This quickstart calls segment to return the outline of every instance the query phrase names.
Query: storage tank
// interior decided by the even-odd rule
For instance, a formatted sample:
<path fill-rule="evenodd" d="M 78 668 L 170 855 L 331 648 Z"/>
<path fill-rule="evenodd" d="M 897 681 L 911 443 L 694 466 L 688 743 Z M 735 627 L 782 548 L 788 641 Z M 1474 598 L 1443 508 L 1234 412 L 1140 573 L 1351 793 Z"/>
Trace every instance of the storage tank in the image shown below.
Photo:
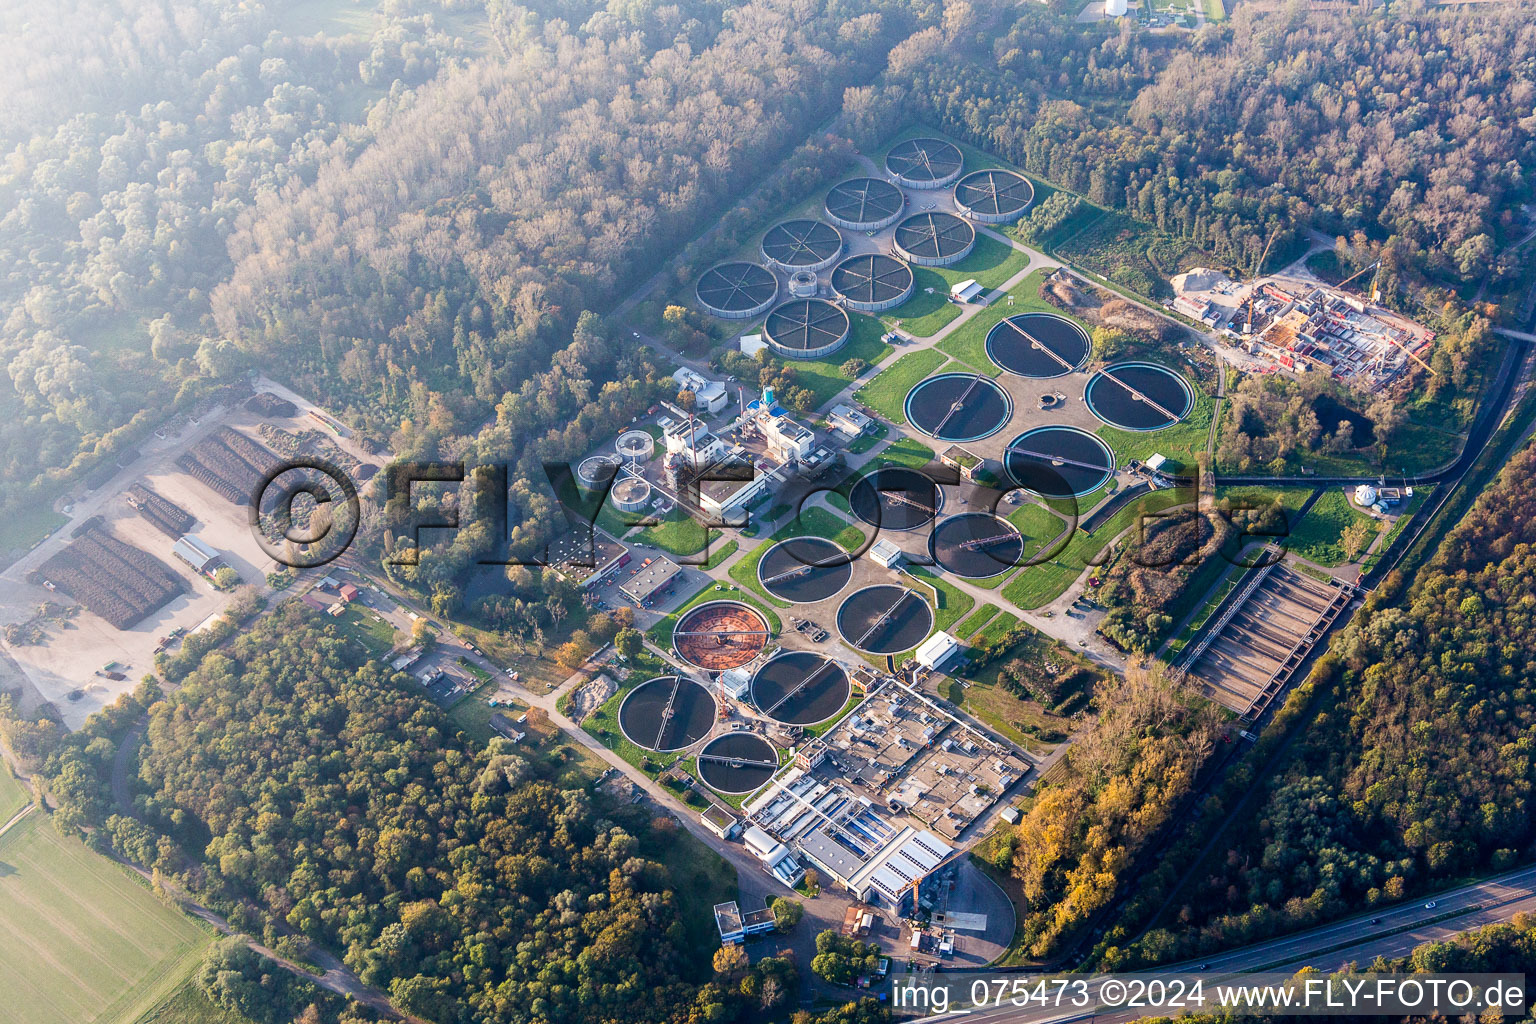
<path fill-rule="evenodd" d="M 795 298 L 812 298 L 816 296 L 817 290 L 817 279 L 815 273 L 807 270 L 794 272 L 789 279 L 789 291 L 791 296 Z"/>
<path fill-rule="evenodd" d="M 619 457 L 629 464 L 637 464 L 647 462 L 654 453 L 656 439 L 646 430 L 631 430 L 618 435 L 615 446 Z"/>
<path fill-rule="evenodd" d="M 595 455 L 583 460 L 577 467 L 578 482 L 583 486 L 589 488 L 600 487 L 610 480 L 619 467 L 619 459 L 614 455 Z"/>
<path fill-rule="evenodd" d="M 651 486 L 643 479 L 631 476 L 619 481 L 614 487 L 611 493 L 614 506 L 622 512 L 632 513 L 641 511 L 649 504 L 652 494 Z"/>
<path fill-rule="evenodd" d="M 1128 0 L 1106 0 L 1105 7 L 1105 14 L 1109 17 L 1118 17 L 1125 16 L 1128 12 Z"/>

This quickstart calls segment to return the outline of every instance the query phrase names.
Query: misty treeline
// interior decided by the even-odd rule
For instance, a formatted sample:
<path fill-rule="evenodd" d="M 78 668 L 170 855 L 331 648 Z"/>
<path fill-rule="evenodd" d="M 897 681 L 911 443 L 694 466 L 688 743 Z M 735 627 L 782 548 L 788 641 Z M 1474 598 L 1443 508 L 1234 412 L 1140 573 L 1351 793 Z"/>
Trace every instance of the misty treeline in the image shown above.
<path fill-rule="evenodd" d="M 1037 4 L 1025 4 L 1006 31 L 926 35 L 926 46 L 910 46 L 903 75 L 891 76 L 882 96 L 859 98 L 867 119 L 878 121 L 882 107 L 920 116 L 1065 188 L 1199 244 L 1250 274 L 1273 236 L 1270 270 L 1298 255 L 1309 227 L 1331 237 L 1360 231 L 1383 248 L 1383 292 L 1424 282 L 1452 287 L 1516 269 L 1500 251 L 1524 232 L 1517 207 L 1532 194 L 1528 170 L 1536 161 L 1536 33 L 1527 10 L 1450 11 L 1400 3 L 1373 13 L 1307 12 L 1300 4 L 1266 15 L 1239 4 L 1228 26 L 1208 26 L 1190 39 L 1138 32 L 1130 26 L 1087 32 Z"/>
<path fill-rule="evenodd" d="M 35 103 L 8 102 L 0 130 L 11 152 L 0 168 L 1 293 L 12 303 L 0 333 L 7 382 L 0 389 L 0 472 L 30 486 L 6 489 L 6 508 L 55 497 L 72 478 L 133 449 L 170 409 L 195 410 L 223 382 L 253 368 L 286 378 L 406 455 L 462 452 L 503 400 L 555 364 L 570 373 L 541 379 L 536 414 L 511 453 L 536 459 L 603 388 L 614 381 L 635 395 L 625 414 L 650 401 L 646 367 L 634 378 L 612 352 L 597 366 L 563 350 L 583 309 L 606 310 L 836 112 L 844 86 L 878 73 L 889 48 L 935 12 L 905 0 L 606 6 L 395 2 L 336 14 L 349 33 L 300 2 L 158 4 L 119 0 L 106 11 L 81 3 L 11 26 L 6 84 Z"/>

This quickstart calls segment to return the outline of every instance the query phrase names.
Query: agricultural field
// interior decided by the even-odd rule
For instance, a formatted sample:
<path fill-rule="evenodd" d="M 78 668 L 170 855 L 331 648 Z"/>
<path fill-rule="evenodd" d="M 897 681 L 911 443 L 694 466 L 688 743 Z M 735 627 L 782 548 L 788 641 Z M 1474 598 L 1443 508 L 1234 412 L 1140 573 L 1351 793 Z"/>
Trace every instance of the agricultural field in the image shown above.
<path fill-rule="evenodd" d="M 0 859 L 8 869 L 0 889 L 0 918 L 7 926 L 0 934 L 0 989 L 6 993 L 7 1013 L 28 1024 L 132 1024 L 181 986 L 213 937 L 190 918 L 165 905 L 125 869 L 57 832 L 41 813 L 35 812 L 0 838 Z"/>
<path fill-rule="evenodd" d="M 224 1009 L 211 1001 L 201 992 L 194 979 L 190 978 L 168 998 L 132 1024 L 255 1024 L 246 1016 L 238 1012 Z"/>
<path fill-rule="evenodd" d="M 31 801 L 31 796 L 26 784 L 10 775 L 8 770 L 0 771 L 0 825 L 2 825 Z"/>

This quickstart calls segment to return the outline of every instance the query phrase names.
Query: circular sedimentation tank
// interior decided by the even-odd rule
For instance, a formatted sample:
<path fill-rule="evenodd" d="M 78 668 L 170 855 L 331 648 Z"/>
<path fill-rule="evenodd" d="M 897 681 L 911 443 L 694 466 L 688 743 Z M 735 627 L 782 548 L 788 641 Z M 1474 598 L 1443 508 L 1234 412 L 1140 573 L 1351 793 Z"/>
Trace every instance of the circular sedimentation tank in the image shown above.
<path fill-rule="evenodd" d="M 638 477 L 630 476 L 614 484 L 611 495 L 614 506 L 620 511 L 631 513 L 642 511 L 649 503 L 652 496 L 652 488 L 648 482 Z"/>
<path fill-rule="evenodd" d="M 1033 201 L 1034 191 L 1030 182 L 1021 175 L 1008 171 L 996 169 L 984 169 L 967 174 L 956 183 L 954 194 L 956 206 L 964 215 L 977 222 L 991 224 L 1009 223 L 1018 220 Z"/>
<path fill-rule="evenodd" d="M 751 701 L 764 715 L 785 724 L 803 726 L 814 725 L 835 716 L 845 704 L 851 692 L 849 677 L 835 661 L 810 651 L 793 651 L 775 656 L 758 669 L 751 682 Z"/>
<path fill-rule="evenodd" d="M 1067 375 L 1082 367 L 1087 361 L 1091 347 L 1089 335 L 1081 326 L 1068 318 L 1051 313 L 1032 312 L 1013 315 L 1000 321 L 989 330 L 985 342 L 986 355 L 998 367 L 1014 375 L 1034 379 L 1047 379 Z"/>
<path fill-rule="evenodd" d="M 620 705 L 618 719 L 620 730 L 628 740 L 645 749 L 662 752 L 685 749 L 707 736 L 716 720 L 716 702 L 706 688 L 694 681 L 681 676 L 661 676 L 643 682 L 628 694 Z"/>
<path fill-rule="evenodd" d="M 847 313 L 835 304 L 821 299 L 793 299 L 778 306 L 767 316 L 763 332 L 764 338 L 773 349 L 785 357 L 803 359 L 818 358 L 835 352 L 847 342 L 850 330 L 850 321 Z"/>
<path fill-rule="evenodd" d="M 673 634 L 673 646 L 682 659 L 709 672 L 724 672 L 750 663 L 766 648 L 769 638 L 768 624 L 760 613 L 746 604 L 733 601 L 713 601 L 699 605 L 685 613 L 679 620 Z"/>
<path fill-rule="evenodd" d="M 887 181 L 869 177 L 860 177 L 841 182 L 830 190 L 824 203 L 829 219 L 837 226 L 848 230 L 863 231 L 876 231 L 888 226 L 900 218 L 904 205 L 904 197 L 899 188 Z"/>
<path fill-rule="evenodd" d="M 851 555 L 832 541 L 817 537 L 797 537 L 778 542 L 764 554 L 757 567 L 759 583 L 773 596 L 796 605 L 810 604 L 825 600 L 840 592 L 852 577 Z"/>
<path fill-rule="evenodd" d="M 963 167 L 963 157 L 957 146 L 943 140 L 934 138 L 914 138 L 898 144 L 888 152 L 885 162 L 886 171 L 897 183 L 910 188 L 926 190 L 940 188 L 954 181 L 959 177 Z"/>
<path fill-rule="evenodd" d="M 764 738 L 748 731 L 735 731 L 718 736 L 704 746 L 697 757 L 697 769 L 700 780 L 719 793 L 730 795 L 750 793 L 767 783 L 779 768 L 777 749 Z"/>
<path fill-rule="evenodd" d="M 1008 477 L 1018 486 L 1034 493 L 1053 498 L 1074 498 L 1090 493 L 1112 477 L 1115 464 L 1114 454 L 1103 441 L 1087 431 L 1067 426 L 1045 426 L 1026 431 L 1013 439 L 1005 449 L 1003 464 Z"/>
<path fill-rule="evenodd" d="M 808 219 L 800 219 L 782 222 L 769 229 L 761 244 L 762 255 L 772 263 L 789 271 L 800 270 L 817 271 L 833 264 L 842 253 L 843 241 L 837 229 L 824 222 Z"/>
<path fill-rule="evenodd" d="M 909 392 L 904 405 L 906 418 L 915 428 L 938 440 L 956 443 L 977 441 L 1001 430 L 1012 415 L 1013 405 L 1011 397 L 997 382 L 980 374 L 966 373 L 945 373 L 924 379 Z"/>
<path fill-rule="evenodd" d="M 619 469 L 620 461 L 616 455 L 603 454 L 591 456 L 581 461 L 577 467 L 577 480 L 584 487 L 599 487 L 608 483 Z"/>
<path fill-rule="evenodd" d="M 921 471 L 899 466 L 885 466 L 859 479 L 852 488 L 848 498 L 851 511 L 860 520 L 881 530 L 908 531 L 923 528 L 934 520 L 944 501 L 942 489 L 931 477 Z"/>
<path fill-rule="evenodd" d="M 1193 388 L 1183 376 L 1164 366 L 1148 362 L 1125 362 L 1102 368 L 1091 377 L 1085 390 L 1085 400 L 1091 412 L 1107 424 L 1130 431 L 1148 431 L 1161 429 L 1178 423 L 1188 415 L 1194 404 Z"/>
<path fill-rule="evenodd" d="M 914 289 L 914 276 L 910 267 L 895 257 L 877 253 L 852 256 L 839 263 L 831 274 L 831 289 L 850 308 L 865 312 L 881 312 L 895 307 L 907 301 Z"/>
<path fill-rule="evenodd" d="M 837 628 L 845 642 L 856 649 L 878 655 L 899 653 L 917 647 L 931 632 L 934 619 L 931 607 L 914 589 L 894 584 L 877 584 L 856 591 L 843 602 L 837 613 Z"/>
<path fill-rule="evenodd" d="M 920 266 L 943 267 L 963 260 L 971 251 L 975 243 L 975 228 L 963 218 L 947 213 L 930 211 L 916 214 L 905 219 L 896 228 L 893 244 L 898 255 L 909 262 Z"/>
<path fill-rule="evenodd" d="M 615 451 L 621 459 L 631 463 L 644 463 L 653 456 L 655 448 L 655 438 L 646 430 L 628 430 L 618 436 L 615 443 Z"/>
<path fill-rule="evenodd" d="M 748 319 L 762 314 L 773 305 L 778 293 L 777 279 L 769 269 L 758 264 L 744 261 L 721 263 L 707 270 L 696 283 L 696 298 L 701 308 L 715 316 L 726 319 Z"/>
<path fill-rule="evenodd" d="M 935 561 L 947 571 L 964 578 L 979 579 L 993 577 L 1022 563 L 1024 548 L 1024 540 L 1018 529 L 1005 519 L 989 513 L 965 513 L 945 518 L 936 526 L 930 538 L 930 553 Z"/>

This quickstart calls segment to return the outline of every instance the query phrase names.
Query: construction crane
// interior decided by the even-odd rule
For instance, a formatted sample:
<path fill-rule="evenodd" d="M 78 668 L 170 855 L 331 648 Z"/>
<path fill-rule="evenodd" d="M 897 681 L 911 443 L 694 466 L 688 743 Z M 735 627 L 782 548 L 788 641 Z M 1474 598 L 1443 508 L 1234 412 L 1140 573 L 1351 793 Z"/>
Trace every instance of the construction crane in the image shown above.
<path fill-rule="evenodd" d="M 1379 278 L 1379 271 L 1383 263 L 1379 258 L 1376 262 L 1357 271 L 1335 287 L 1339 290 L 1365 273 L 1373 270 L 1377 272 L 1373 278 L 1367 294 L 1370 301 L 1376 301 L 1377 290 L 1376 283 Z M 1437 375 L 1436 371 L 1425 361 L 1416 354 L 1400 343 L 1389 334 L 1381 334 L 1380 337 L 1393 347 L 1404 353 L 1432 375 Z"/>
<path fill-rule="evenodd" d="M 1258 281 L 1263 272 L 1263 267 L 1275 240 L 1278 236 L 1279 230 L 1278 225 L 1270 236 L 1256 267 L 1255 274 L 1255 283 L 1246 301 L 1245 318 L 1245 333 L 1251 333 L 1252 325 L 1252 315 L 1253 305 L 1259 290 Z"/>
<path fill-rule="evenodd" d="M 1374 263 L 1359 270 L 1335 286 L 1338 290 L 1342 290 L 1348 284 L 1365 273 L 1372 270 L 1379 270 L 1382 262 L 1379 260 Z M 1372 286 L 1374 291 L 1375 278 L 1373 278 Z"/>

